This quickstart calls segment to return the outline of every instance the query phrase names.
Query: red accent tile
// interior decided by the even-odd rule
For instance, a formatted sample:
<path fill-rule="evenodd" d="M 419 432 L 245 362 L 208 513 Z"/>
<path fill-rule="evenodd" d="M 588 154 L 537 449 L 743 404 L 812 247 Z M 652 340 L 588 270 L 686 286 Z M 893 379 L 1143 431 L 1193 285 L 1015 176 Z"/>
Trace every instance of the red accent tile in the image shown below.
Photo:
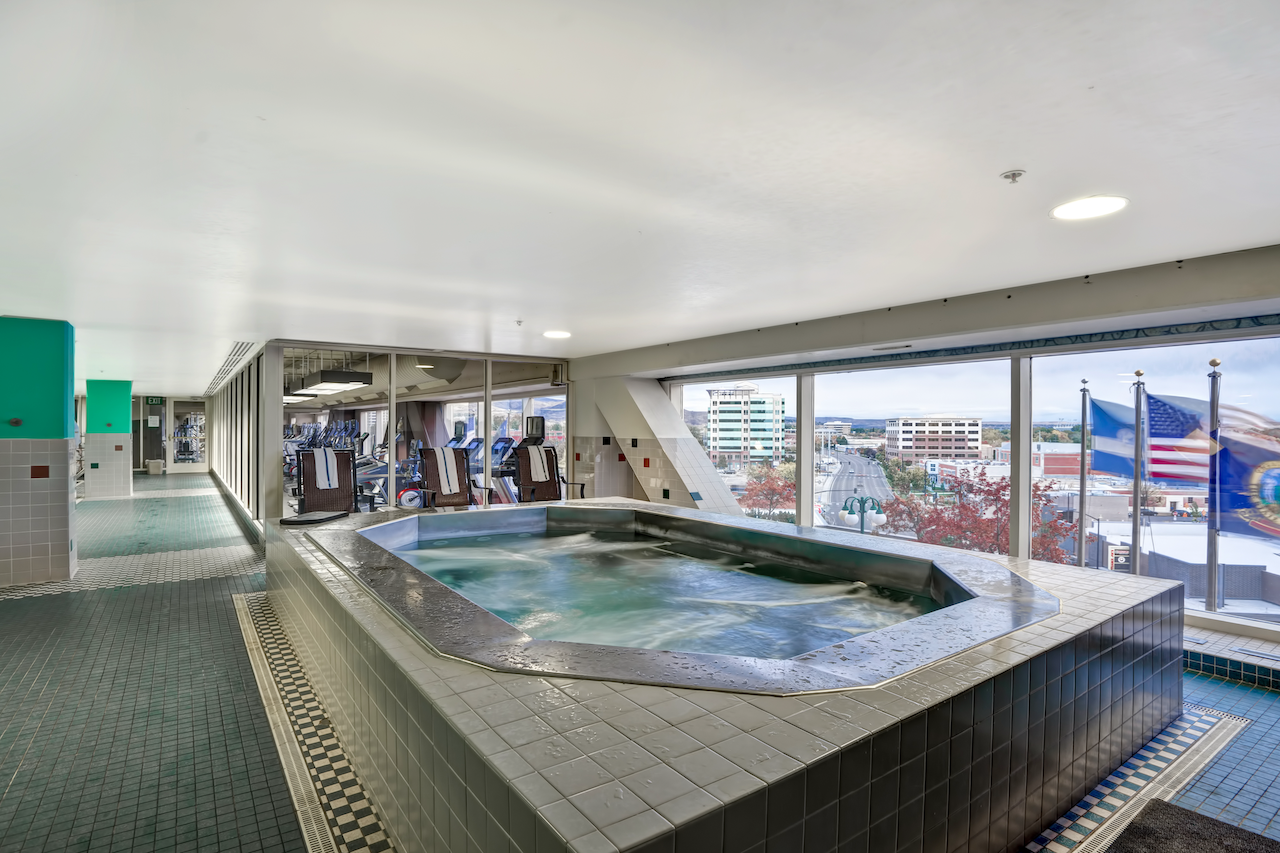
<path fill-rule="evenodd" d="M 50 466 L 44 465 L 32 465 L 30 468 L 30 479 L 48 479 L 50 476 Z"/>
<path fill-rule="evenodd" d="M 643 462 L 643 467 L 647 468 L 650 467 L 650 462 L 649 458 L 645 458 Z"/>
<path fill-rule="evenodd" d="M 123 451 L 123 445 L 115 445 L 115 451 Z"/>
<path fill-rule="evenodd" d="M 575 461 L 581 461 L 581 453 L 575 453 Z"/>
<path fill-rule="evenodd" d="M 618 461 L 621 462 L 627 461 L 625 455 L 620 453 L 619 455 L 618 453 Z"/>

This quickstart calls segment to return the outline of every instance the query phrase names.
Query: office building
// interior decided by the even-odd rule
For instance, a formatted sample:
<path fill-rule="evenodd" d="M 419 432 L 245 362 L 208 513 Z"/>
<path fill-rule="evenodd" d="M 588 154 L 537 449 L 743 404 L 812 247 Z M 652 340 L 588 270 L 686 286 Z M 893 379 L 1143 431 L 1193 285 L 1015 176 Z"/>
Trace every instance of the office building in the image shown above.
<path fill-rule="evenodd" d="M 761 392 L 759 386 L 752 383 L 739 383 L 730 389 L 711 389 L 706 432 L 706 447 L 712 462 L 719 467 L 736 467 L 764 463 L 775 465 L 781 461 L 786 451 L 784 424 L 787 411 L 783 394 Z"/>
<path fill-rule="evenodd" d="M 886 420 L 885 452 L 887 456 L 911 461 L 931 459 L 981 459 L 982 418 L 948 415 L 932 415 L 923 417 L 903 417 Z"/>

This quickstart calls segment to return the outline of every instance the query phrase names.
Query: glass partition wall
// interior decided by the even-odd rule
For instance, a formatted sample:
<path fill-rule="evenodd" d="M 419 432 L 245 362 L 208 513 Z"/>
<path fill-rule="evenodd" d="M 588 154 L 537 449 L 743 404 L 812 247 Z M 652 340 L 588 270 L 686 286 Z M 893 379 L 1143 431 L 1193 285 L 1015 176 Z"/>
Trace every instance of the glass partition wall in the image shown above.
<path fill-rule="evenodd" d="M 286 348 L 282 351 L 285 381 L 282 460 L 286 515 L 299 512 L 303 495 L 298 482 L 298 453 L 324 448 L 354 453 L 359 507 L 366 512 L 394 506 L 418 507 L 430 502 L 427 466 L 439 463 L 423 461 L 424 449 L 455 448 L 464 453 L 463 492 L 481 505 L 491 498 L 499 504 L 519 500 L 516 447 L 541 444 L 557 449 L 557 482 L 564 471 L 566 396 L 559 364 L 448 356 L 438 353 L 385 353 Z M 546 426 L 541 437 L 529 434 L 532 417 L 541 417 Z M 434 496 L 436 503 L 466 501 L 455 494 Z M 489 429 L 482 428 L 488 410 Z"/>

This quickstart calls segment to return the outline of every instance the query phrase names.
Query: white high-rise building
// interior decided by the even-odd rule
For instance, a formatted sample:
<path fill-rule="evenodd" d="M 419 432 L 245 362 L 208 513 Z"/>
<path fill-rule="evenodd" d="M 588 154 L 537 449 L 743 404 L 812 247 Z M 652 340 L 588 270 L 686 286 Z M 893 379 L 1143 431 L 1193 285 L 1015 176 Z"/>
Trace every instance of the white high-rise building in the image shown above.
<path fill-rule="evenodd" d="M 713 463 L 736 467 L 765 462 L 775 465 L 782 461 L 785 451 L 784 431 L 785 419 L 785 400 L 782 394 L 761 392 L 757 384 L 742 382 L 729 389 L 708 390 L 710 399 L 704 444 Z"/>
<path fill-rule="evenodd" d="M 977 459 L 981 457 L 982 418 L 947 415 L 931 415 L 922 417 L 906 417 L 886 420 L 886 432 L 885 455 L 891 458 L 900 458 L 913 461 L 927 459 Z"/>

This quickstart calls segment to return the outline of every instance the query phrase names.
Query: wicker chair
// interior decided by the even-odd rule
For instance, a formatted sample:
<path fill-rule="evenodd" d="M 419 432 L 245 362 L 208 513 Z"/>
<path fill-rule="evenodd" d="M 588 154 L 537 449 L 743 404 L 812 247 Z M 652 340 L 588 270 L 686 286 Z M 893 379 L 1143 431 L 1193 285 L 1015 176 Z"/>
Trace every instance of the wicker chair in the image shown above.
<path fill-rule="evenodd" d="M 444 452 L 450 452 L 454 454 L 457 471 L 461 480 L 458 491 L 453 494 L 445 494 L 441 487 L 441 479 L 436 456 L 431 448 L 422 448 L 420 452 L 421 456 L 424 500 L 423 504 L 426 508 L 470 506 L 479 504 L 474 492 L 480 488 L 467 476 L 468 464 L 467 454 L 461 448 L 444 448 Z M 490 493 L 492 504 L 492 489 Z"/>
<path fill-rule="evenodd" d="M 297 453 L 299 484 L 299 514 L 318 511 L 358 512 L 355 470 L 353 452 L 348 450 L 334 450 L 339 473 L 336 488 L 320 490 L 316 484 L 316 450 L 304 450 Z"/>
<path fill-rule="evenodd" d="M 516 447 L 515 452 L 517 463 L 517 474 L 516 481 L 518 502 L 560 501 L 563 497 L 561 485 L 578 487 L 580 499 L 585 497 L 585 485 L 581 483 L 570 483 L 559 473 L 558 458 L 554 448 L 539 446 L 539 451 L 545 450 L 548 455 L 548 472 L 550 476 L 546 481 L 538 482 L 533 479 L 530 459 L 531 447 Z"/>

